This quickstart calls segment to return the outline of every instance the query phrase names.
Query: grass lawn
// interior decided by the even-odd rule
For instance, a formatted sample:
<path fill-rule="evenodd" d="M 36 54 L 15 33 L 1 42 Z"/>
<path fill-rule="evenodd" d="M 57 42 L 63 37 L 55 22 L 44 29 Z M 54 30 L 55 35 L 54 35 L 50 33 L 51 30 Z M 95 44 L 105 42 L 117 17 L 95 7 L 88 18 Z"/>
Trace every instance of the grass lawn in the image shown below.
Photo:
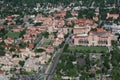
<path fill-rule="evenodd" d="M 108 48 L 107 50 L 107 47 L 103 47 L 93 46 L 74 46 L 72 47 L 67 48 L 69 49 L 67 50 L 72 51 L 76 52 L 74 51 L 85 52 L 95 52 L 96 53 L 107 52 Z"/>
<path fill-rule="evenodd" d="M 5 36 L 15 39 L 13 38 L 19 38 L 20 32 L 10 32 L 12 31 L 8 32 Z"/>
<path fill-rule="evenodd" d="M 43 46 L 47 46 L 51 44 L 51 42 L 45 42 L 41 45 Z"/>

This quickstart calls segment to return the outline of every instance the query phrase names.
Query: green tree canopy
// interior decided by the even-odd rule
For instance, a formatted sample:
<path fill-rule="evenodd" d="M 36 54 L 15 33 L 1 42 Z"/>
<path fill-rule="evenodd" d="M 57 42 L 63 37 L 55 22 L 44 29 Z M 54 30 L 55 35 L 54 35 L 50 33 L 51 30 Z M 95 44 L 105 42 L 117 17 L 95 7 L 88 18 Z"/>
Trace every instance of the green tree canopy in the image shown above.
<path fill-rule="evenodd" d="M 19 61 L 19 65 L 21 65 L 23 67 L 25 63 L 25 61 Z"/>
<path fill-rule="evenodd" d="M 43 37 L 44 36 L 46 38 L 50 37 L 49 36 L 49 33 L 46 31 L 41 33 Z"/>
<path fill-rule="evenodd" d="M 46 51 L 43 49 L 35 49 L 34 52 L 36 53 L 40 53 Z"/>

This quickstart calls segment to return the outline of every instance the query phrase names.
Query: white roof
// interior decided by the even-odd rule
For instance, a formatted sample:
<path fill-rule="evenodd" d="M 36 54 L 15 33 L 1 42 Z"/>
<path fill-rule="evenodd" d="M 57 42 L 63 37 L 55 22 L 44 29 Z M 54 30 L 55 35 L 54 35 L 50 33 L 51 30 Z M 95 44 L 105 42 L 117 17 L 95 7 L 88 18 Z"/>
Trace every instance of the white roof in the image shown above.
<path fill-rule="evenodd" d="M 79 34 L 76 36 L 88 36 L 88 34 Z"/>

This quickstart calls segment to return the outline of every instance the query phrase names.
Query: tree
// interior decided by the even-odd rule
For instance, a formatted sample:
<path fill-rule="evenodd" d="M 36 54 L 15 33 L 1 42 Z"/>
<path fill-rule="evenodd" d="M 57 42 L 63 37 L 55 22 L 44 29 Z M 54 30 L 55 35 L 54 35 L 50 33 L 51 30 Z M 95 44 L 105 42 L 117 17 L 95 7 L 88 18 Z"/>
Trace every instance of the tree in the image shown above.
<path fill-rule="evenodd" d="M 29 18 L 31 19 L 28 19 L 28 21 L 31 25 L 33 23 L 33 19 Z"/>
<path fill-rule="evenodd" d="M 9 31 L 6 29 L 1 29 L 0 32 L 0 37 L 2 37 Z"/>
<path fill-rule="evenodd" d="M 26 34 L 26 30 L 25 29 L 21 31 L 19 37 L 23 37 L 24 34 Z"/>
<path fill-rule="evenodd" d="M 19 45 L 20 48 L 25 48 L 27 45 L 27 43 L 21 42 Z"/>
<path fill-rule="evenodd" d="M 46 51 L 43 49 L 35 49 L 34 52 L 36 53 L 40 53 Z"/>
<path fill-rule="evenodd" d="M 23 67 L 25 63 L 25 61 L 19 61 L 19 65 L 21 65 Z"/>
<path fill-rule="evenodd" d="M 104 63 L 103 62 L 104 67 L 106 67 L 108 69 L 110 69 L 109 60 L 109 56 L 105 56 L 103 57 Z"/>
<path fill-rule="evenodd" d="M 102 8 L 100 10 L 100 19 L 102 20 L 106 20 L 107 14 L 108 12 L 109 11 Z"/>
<path fill-rule="evenodd" d="M 65 43 L 65 41 L 63 41 L 60 45 L 59 43 L 59 47 L 62 48 Z"/>
<path fill-rule="evenodd" d="M 6 25 L 8 24 L 8 21 L 6 19 L 3 24 Z"/>
<path fill-rule="evenodd" d="M 12 47 L 12 49 L 11 47 L 9 51 L 11 52 L 14 52 L 16 49 Z"/>
<path fill-rule="evenodd" d="M 68 50 L 69 44 L 66 44 L 63 50 L 65 52 Z"/>
<path fill-rule="evenodd" d="M 0 47 L 0 56 L 5 56 L 5 52 L 6 53 L 4 48 L 2 47 Z"/>
<path fill-rule="evenodd" d="M 73 17 L 73 16 L 70 11 L 66 11 L 66 15 L 65 18 L 69 18 Z"/>
<path fill-rule="evenodd" d="M 5 56 L 5 51 L 0 49 L 0 56 Z"/>
<path fill-rule="evenodd" d="M 18 59 L 19 55 L 18 54 L 14 54 L 13 53 L 12 58 L 17 57 Z"/>
<path fill-rule="evenodd" d="M 46 38 L 50 37 L 49 36 L 49 33 L 46 31 L 41 33 L 43 37 L 44 36 Z"/>
<path fill-rule="evenodd" d="M 10 80 L 16 80 L 16 78 L 11 77 Z"/>
<path fill-rule="evenodd" d="M 38 22 L 33 25 L 35 26 L 40 26 L 44 23 L 40 22 Z"/>
<path fill-rule="evenodd" d="M 29 75 L 30 73 L 24 70 L 25 71 L 21 70 L 20 73 L 22 75 Z"/>
<path fill-rule="evenodd" d="M 120 57 L 120 52 L 119 54 L 120 50 L 117 46 L 118 46 L 118 43 L 116 41 L 112 41 L 113 49 L 114 50 L 110 52 L 112 59 L 111 58 L 112 68 L 113 66 L 112 70 L 111 74 L 112 72 L 112 79 L 115 80 L 119 80 L 120 79 L 119 74 L 120 76 L 120 67 L 118 66 L 120 66 L 119 62 L 120 60 L 119 55 Z"/>
<path fill-rule="evenodd" d="M 3 40 L 1 43 L 0 41 L 0 45 L 5 45 L 5 42 Z"/>
<path fill-rule="evenodd" d="M 119 74 L 120 76 L 120 70 L 119 66 L 117 66 L 113 68 L 112 71 L 112 79 L 115 80 L 120 80 Z"/>
<path fill-rule="evenodd" d="M 80 78 L 80 80 L 89 80 L 91 78 L 89 78 L 87 73 L 86 72 L 82 72 Z"/>
<path fill-rule="evenodd" d="M 75 68 L 71 68 L 68 72 L 68 76 L 73 76 L 73 77 L 77 76 L 77 70 Z"/>
<path fill-rule="evenodd" d="M 57 38 L 57 32 L 53 32 L 54 38 Z"/>
<path fill-rule="evenodd" d="M 87 9 L 88 13 L 86 13 L 86 17 L 90 19 L 94 19 L 93 18 L 95 11 L 93 9 L 89 9 L 88 11 Z"/>
<path fill-rule="evenodd" d="M 55 74 L 54 79 L 55 80 L 61 80 L 61 79 L 60 75 Z"/>

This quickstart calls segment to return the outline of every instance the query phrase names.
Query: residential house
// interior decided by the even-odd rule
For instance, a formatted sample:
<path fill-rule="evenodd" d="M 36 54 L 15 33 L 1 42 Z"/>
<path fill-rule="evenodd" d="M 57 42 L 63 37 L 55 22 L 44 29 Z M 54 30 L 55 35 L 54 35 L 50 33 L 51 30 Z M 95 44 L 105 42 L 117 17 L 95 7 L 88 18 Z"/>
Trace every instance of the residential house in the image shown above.
<path fill-rule="evenodd" d="M 15 41 L 11 38 L 8 38 L 3 41 L 7 44 L 11 44 Z"/>
<path fill-rule="evenodd" d="M 13 17 L 12 16 L 8 16 L 5 20 L 12 21 L 13 19 Z"/>
<path fill-rule="evenodd" d="M 50 33 L 54 32 L 54 27 L 52 26 L 48 26 L 47 29 L 48 32 Z"/>
<path fill-rule="evenodd" d="M 23 52 L 26 51 L 26 48 L 19 48 L 19 51 Z"/>
<path fill-rule="evenodd" d="M 31 35 L 37 36 L 38 33 L 39 35 L 39 31 L 37 30 L 31 30 L 27 33 Z"/>
<path fill-rule="evenodd" d="M 56 38 L 54 42 L 53 43 L 54 46 L 58 46 L 63 42 L 63 38 Z"/>
<path fill-rule="evenodd" d="M 74 16 L 78 16 L 78 12 L 76 11 L 72 11 L 71 15 L 72 14 Z"/>
<path fill-rule="evenodd" d="M 8 50 L 13 47 L 8 45 L 7 45 L 3 47 L 5 48 L 4 49 Z"/>
<path fill-rule="evenodd" d="M 32 50 L 34 48 L 34 44 L 30 43 L 29 45 L 29 49 Z"/>
<path fill-rule="evenodd" d="M 11 30 L 15 32 L 19 32 L 23 30 L 23 28 L 19 27 L 15 27 Z"/>
<path fill-rule="evenodd" d="M 68 33 L 69 29 L 69 27 L 68 29 L 65 25 L 62 29 L 63 33 L 66 34 Z"/>
<path fill-rule="evenodd" d="M 0 26 L 0 30 L 5 29 L 7 27 L 3 26 Z"/>
<path fill-rule="evenodd" d="M 94 21 L 98 21 L 99 20 L 98 16 L 94 16 L 93 19 Z"/>
<path fill-rule="evenodd" d="M 42 48 L 46 50 L 46 52 L 51 53 L 55 52 L 54 51 L 54 48 L 51 46 L 46 46 Z"/>
<path fill-rule="evenodd" d="M 13 22 L 9 22 L 6 24 L 11 25 L 16 24 L 16 22 L 12 21 Z"/>
<path fill-rule="evenodd" d="M 57 35 L 58 38 L 64 38 L 64 35 L 66 35 L 62 32 L 58 32 Z"/>
<path fill-rule="evenodd" d="M 30 42 L 31 44 L 31 39 L 30 34 L 26 34 L 24 35 L 23 36 L 23 42 Z"/>
<path fill-rule="evenodd" d="M 107 15 L 106 19 L 110 18 L 117 19 L 119 16 L 119 14 L 113 14 L 107 13 Z"/>

